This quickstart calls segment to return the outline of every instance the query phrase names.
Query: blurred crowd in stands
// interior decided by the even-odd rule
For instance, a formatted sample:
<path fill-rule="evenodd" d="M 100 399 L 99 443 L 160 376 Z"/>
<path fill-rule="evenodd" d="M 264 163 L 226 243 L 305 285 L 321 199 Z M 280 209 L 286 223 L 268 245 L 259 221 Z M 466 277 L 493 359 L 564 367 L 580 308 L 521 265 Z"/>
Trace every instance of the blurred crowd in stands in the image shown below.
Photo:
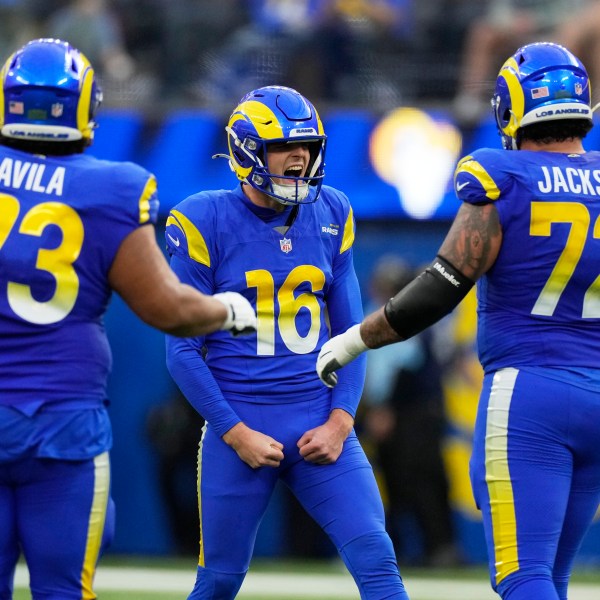
<path fill-rule="evenodd" d="M 99 72 L 104 85 L 106 106 L 133 106 L 154 110 L 193 106 L 219 109 L 255 87 L 276 83 L 293 86 L 321 106 L 362 106 L 383 110 L 410 103 L 450 106 L 464 123 L 477 118 L 487 105 L 501 58 L 523 44 L 538 39 L 560 40 L 585 59 L 593 77 L 599 69 L 600 1 L 592 0 L 355 0 L 0 0 L 0 53 L 4 56 L 27 39 L 43 36 L 65 38 L 86 53 Z"/>

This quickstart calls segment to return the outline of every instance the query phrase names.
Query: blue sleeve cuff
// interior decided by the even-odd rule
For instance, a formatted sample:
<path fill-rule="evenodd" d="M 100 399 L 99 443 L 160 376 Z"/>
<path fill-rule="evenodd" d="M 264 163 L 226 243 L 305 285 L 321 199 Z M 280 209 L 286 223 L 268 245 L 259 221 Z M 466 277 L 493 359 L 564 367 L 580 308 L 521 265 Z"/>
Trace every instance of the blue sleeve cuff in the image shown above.
<path fill-rule="evenodd" d="M 338 408 L 343 409 L 355 418 L 359 403 L 362 396 L 364 381 L 366 373 L 367 355 L 364 353 L 350 363 L 338 372 L 339 381 L 336 387 L 332 391 L 332 396 L 331 409 Z"/>

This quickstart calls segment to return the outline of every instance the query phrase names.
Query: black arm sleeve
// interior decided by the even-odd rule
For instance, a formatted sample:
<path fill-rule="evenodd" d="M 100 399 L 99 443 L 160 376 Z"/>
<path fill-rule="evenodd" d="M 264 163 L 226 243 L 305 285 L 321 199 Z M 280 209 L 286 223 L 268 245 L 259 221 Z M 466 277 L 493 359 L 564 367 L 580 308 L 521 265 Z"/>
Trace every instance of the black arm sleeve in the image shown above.
<path fill-rule="evenodd" d="M 438 321 L 453 310 L 467 294 L 475 283 L 462 274 L 443 258 L 437 256 L 430 266 L 387 302 L 385 306 L 385 315 L 391 327 L 405 340 L 417 334 Z"/>

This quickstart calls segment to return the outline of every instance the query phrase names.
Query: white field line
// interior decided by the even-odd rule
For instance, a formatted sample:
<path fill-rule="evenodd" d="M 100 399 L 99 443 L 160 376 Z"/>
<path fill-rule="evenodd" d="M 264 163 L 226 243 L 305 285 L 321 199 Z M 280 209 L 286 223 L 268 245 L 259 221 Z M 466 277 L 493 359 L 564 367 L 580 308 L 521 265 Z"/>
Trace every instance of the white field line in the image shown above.
<path fill-rule="evenodd" d="M 320 596 L 343 599 L 358 598 L 357 589 L 350 575 L 345 573 L 336 574 L 278 573 L 255 572 L 249 571 L 238 597 L 242 599 L 250 595 L 258 595 L 262 597 L 283 599 L 290 596 L 301 596 L 308 599 Z M 100 566 L 96 575 L 95 587 L 97 591 L 107 590 L 120 591 L 146 591 L 188 593 L 192 590 L 196 573 L 182 570 L 120 567 L 106 567 Z M 412 600 L 423 598 L 439 597 L 445 600 L 500 600 L 486 581 L 480 581 L 453 579 L 430 579 L 412 576 L 406 579 L 405 583 Z M 569 596 L 570 600 L 598 600 L 600 596 L 600 585 L 584 584 L 571 584 Z M 29 580 L 27 568 L 20 564 L 16 569 L 15 587 L 26 588 Z"/>

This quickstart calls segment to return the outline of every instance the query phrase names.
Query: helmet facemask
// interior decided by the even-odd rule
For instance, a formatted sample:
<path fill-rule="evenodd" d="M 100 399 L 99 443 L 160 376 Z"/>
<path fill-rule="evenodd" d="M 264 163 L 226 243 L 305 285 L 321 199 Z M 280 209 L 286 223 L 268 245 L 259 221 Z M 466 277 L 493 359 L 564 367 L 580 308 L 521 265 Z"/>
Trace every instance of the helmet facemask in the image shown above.
<path fill-rule="evenodd" d="M 284 144 L 304 143 L 308 146 L 310 157 L 307 167 L 301 175 L 295 175 L 290 173 L 274 174 L 270 168 L 268 159 L 269 147 L 274 144 L 279 144 L 283 142 L 273 141 L 265 142 L 261 140 L 246 139 L 246 144 L 242 146 L 246 149 L 256 148 L 254 153 L 256 164 L 248 178 L 248 183 L 260 191 L 277 200 L 284 205 L 305 203 L 310 191 L 309 186 L 315 186 L 320 190 L 323 174 L 318 175 L 322 162 L 322 152 L 325 140 L 314 140 L 308 141 L 290 140 Z M 307 202 L 311 202 L 317 199 L 317 194 L 314 199 Z"/>

